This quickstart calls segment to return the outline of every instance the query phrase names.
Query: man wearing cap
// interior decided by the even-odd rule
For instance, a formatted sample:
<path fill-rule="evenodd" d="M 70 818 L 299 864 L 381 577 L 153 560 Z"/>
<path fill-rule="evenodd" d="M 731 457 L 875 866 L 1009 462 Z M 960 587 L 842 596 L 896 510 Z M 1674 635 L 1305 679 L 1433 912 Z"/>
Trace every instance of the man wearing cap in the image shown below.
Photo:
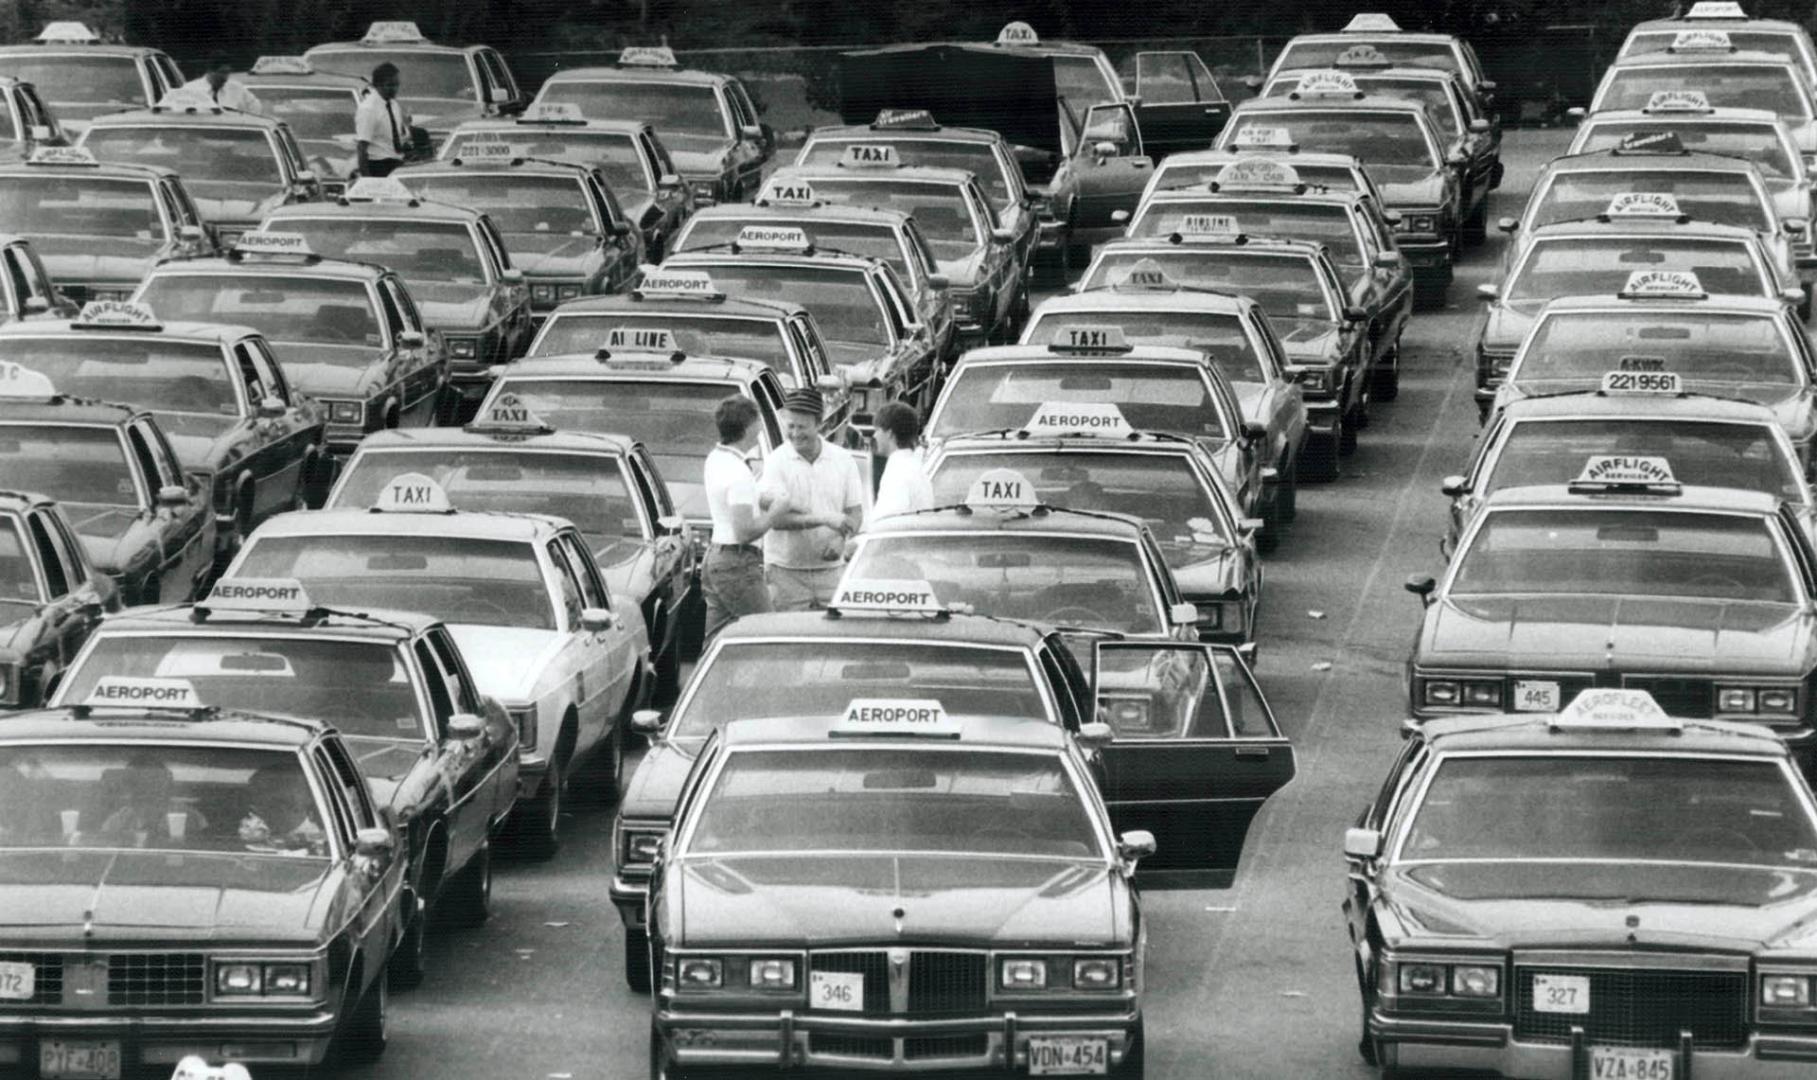
<path fill-rule="evenodd" d="M 764 499 L 759 492 L 750 455 L 758 443 L 758 410 L 750 399 L 734 394 L 722 400 L 713 413 L 720 440 L 706 458 L 703 487 L 713 528 L 702 568 L 702 589 L 706 604 L 705 639 L 710 640 L 725 624 L 740 616 L 770 611 L 771 605 L 765 581 L 763 553 L 757 542 L 771 529 L 774 518 L 789 507 L 786 500 Z"/>
<path fill-rule="evenodd" d="M 821 438 L 818 431 L 824 406 L 822 394 L 814 388 L 798 388 L 785 394 L 783 424 L 787 442 L 768 457 L 759 490 L 775 499 L 786 499 L 788 508 L 774 515 L 771 530 L 765 538 L 765 569 L 772 606 L 777 611 L 810 610 L 827 606 L 844 566 L 845 540 L 858 530 L 863 520 L 864 483 L 854 457 Z"/>
<path fill-rule="evenodd" d="M 242 83 L 231 78 L 231 63 L 226 57 L 218 55 L 211 59 L 204 75 L 183 85 L 182 91 L 206 98 L 223 107 L 253 114 L 262 114 L 263 106 L 257 97 Z"/>
<path fill-rule="evenodd" d="M 356 110 L 357 172 L 361 177 L 386 177 L 403 163 L 410 143 L 410 119 L 402 104 L 396 100 L 401 84 L 399 69 L 392 62 L 384 62 L 374 67 L 371 80 L 375 91 L 362 98 Z"/>

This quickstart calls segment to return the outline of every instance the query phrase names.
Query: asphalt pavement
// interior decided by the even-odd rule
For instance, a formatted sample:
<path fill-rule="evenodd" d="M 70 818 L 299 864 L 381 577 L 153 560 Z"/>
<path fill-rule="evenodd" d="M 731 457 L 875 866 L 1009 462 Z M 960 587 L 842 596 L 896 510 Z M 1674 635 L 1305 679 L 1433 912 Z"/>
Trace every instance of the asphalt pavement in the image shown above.
<path fill-rule="evenodd" d="M 1408 574 L 1438 572 L 1446 502 L 1438 492 L 1440 477 L 1460 470 L 1479 429 L 1472 400 L 1471 336 L 1479 316 L 1475 287 L 1495 274 L 1505 237 L 1492 230 L 1486 244 L 1466 252 L 1444 310 L 1417 313 L 1404 339 L 1400 397 L 1377 407 L 1339 482 L 1305 488 L 1293 529 L 1266 564 L 1257 674 L 1298 755 L 1298 777 L 1256 820 L 1236 883 L 1228 890 L 1150 891 L 1143 897 L 1149 923 L 1146 1016 L 1150 1078 L 1372 1077 L 1355 1052 L 1360 1011 L 1340 904 L 1344 896 L 1343 831 L 1377 789 L 1398 747 L 1405 708 L 1404 663 L 1418 623 L 1419 603 L 1401 587 Z M 446 932 L 431 946 L 429 976 L 421 988 L 392 999 L 390 1046 L 381 1063 L 344 1076 L 409 1080 L 573 1080 L 646 1076 L 649 997 L 632 994 L 623 983 L 621 925 L 605 894 L 612 870 L 611 807 L 576 794 L 562 851 L 548 864 L 505 863 L 495 878 L 493 920 L 482 930 Z M 1490 220 L 1517 212 L 1540 165 L 1566 148 L 1568 131 L 1520 131 L 1505 139 L 1506 181 L 1491 197 Z"/>

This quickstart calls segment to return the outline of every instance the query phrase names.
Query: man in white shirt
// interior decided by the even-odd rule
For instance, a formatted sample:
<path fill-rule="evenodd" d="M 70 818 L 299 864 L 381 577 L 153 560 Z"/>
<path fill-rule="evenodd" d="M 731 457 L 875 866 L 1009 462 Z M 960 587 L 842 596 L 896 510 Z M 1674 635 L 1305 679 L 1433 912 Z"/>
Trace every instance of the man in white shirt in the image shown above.
<path fill-rule="evenodd" d="M 721 400 L 714 413 L 720 441 L 707 456 L 704 473 L 704 489 L 713 528 L 702 568 L 702 587 L 706 604 L 705 639 L 709 641 L 725 625 L 741 615 L 770 611 L 770 600 L 765 581 L 763 553 L 756 542 L 771 528 L 773 519 L 788 507 L 787 498 L 766 500 L 760 496 L 750 456 L 758 444 L 758 411 L 753 401 L 736 394 Z"/>
<path fill-rule="evenodd" d="M 384 177 L 404 163 L 407 149 L 411 145 L 410 118 L 401 102 L 395 101 L 401 85 L 399 70 L 394 63 L 387 62 L 376 65 L 371 76 L 374 90 L 361 100 L 356 110 L 356 133 L 357 171 L 360 176 Z"/>
<path fill-rule="evenodd" d="M 204 75 L 185 84 L 180 88 L 183 92 L 207 98 L 220 106 L 252 114 L 263 114 L 263 105 L 247 86 L 231 78 L 231 64 L 224 56 L 211 59 Z"/>
<path fill-rule="evenodd" d="M 873 437 L 877 451 L 885 456 L 886 464 L 872 509 L 871 519 L 876 520 L 888 516 L 933 508 L 933 493 L 919 446 L 920 418 L 913 406 L 901 401 L 891 401 L 878 409 L 875 415 Z"/>
<path fill-rule="evenodd" d="M 845 563 L 845 542 L 863 523 L 864 481 L 852 454 L 823 440 L 818 432 L 825 401 L 816 388 L 797 388 L 784 397 L 784 429 L 787 442 L 768 457 L 759 490 L 776 498 L 787 497 L 789 508 L 775 516 L 770 533 L 765 538 L 765 569 L 773 608 L 781 612 L 824 608 L 830 601 Z"/>

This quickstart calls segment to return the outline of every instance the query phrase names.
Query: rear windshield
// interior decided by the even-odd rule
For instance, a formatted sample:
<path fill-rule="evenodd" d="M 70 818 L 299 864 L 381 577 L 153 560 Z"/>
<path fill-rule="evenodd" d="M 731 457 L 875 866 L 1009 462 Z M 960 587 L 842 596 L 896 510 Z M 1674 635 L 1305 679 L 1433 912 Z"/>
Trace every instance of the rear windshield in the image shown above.
<path fill-rule="evenodd" d="M 1542 319 L 1525 342 L 1511 378 L 1517 381 L 1596 378 L 1611 370 L 1676 372 L 1691 380 L 1736 383 L 1801 383 L 1801 363 L 1778 320 L 1767 316 L 1729 315 L 1699 311 L 1681 313 L 1649 311 L 1641 312 L 1561 312 Z"/>
<path fill-rule="evenodd" d="M 376 49 L 362 46 L 354 49 L 312 50 L 309 55 L 312 66 L 321 71 L 370 78 L 376 67 L 387 62 L 399 68 L 400 99 L 408 103 L 435 101 L 471 103 L 480 99 L 466 56 L 460 53 L 441 53 L 412 49 Z M 423 114 L 412 118 L 419 124 L 433 117 Z M 411 108 L 412 113 L 419 111 L 420 105 Z"/>
<path fill-rule="evenodd" d="M 1413 113 L 1364 113 L 1342 110 L 1323 112 L 1297 110 L 1284 113 L 1251 113 L 1233 118 L 1230 125 L 1235 133 L 1251 127 L 1286 128 L 1302 151 L 1343 154 L 1355 157 L 1367 165 L 1436 165 L 1435 149 Z"/>
<path fill-rule="evenodd" d="M 478 173 L 455 176 L 415 176 L 405 173 L 396 177 L 423 198 L 486 213 L 501 232 L 512 234 L 567 234 L 597 232 L 599 228 L 584 185 L 574 177 Z"/>
<path fill-rule="evenodd" d="M 413 472 L 430 476 L 445 490 L 454 506 L 460 510 L 544 513 L 555 507 L 585 535 L 593 546 L 615 538 L 642 537 L 644 527 L 616 456 L 504 449 L 439 447 L 433 449 L 369 448 L 357 452 L 327 507 L 355 509 L 372 506 L 387 483 L 401 474 Z"/>
<path fill-rule="evenodd" d="M 938 257 L 947 260 L 965 258 L 983 242 L 962 189 L 952 184 L 853 180 L 841 181 L 835 178 L 815 178 L 811 182 L 816 195 L 832 203 L 901 211 L 912 216 Z"/>
<path fill-rule="evenodd" d="M 34 56 L 17 54 L 0 57 L 0 74 L 34 84 L 40 98 L 55 112 L 59 106 L 80 105 L 106 105 L 119 107 L 105 111 L 119 111 L 148 104 L 137 59 L 124 55 L 81 55 L 61 54 Z"/>
<path fill-rule="evenodd" d="M 795 378 L 781 319 L 726 317 L 671 317 L 661 313 L 556 313 L 551 316 L 528 355 L 538 356 L 593 352 L 605 346 L 614 327 L 669 329 L 681 349 L 688 354 L 758 359 L 784 377 Z"/>
<path fill-rule="evenodd" d="M 467 223 L 413 220 L 291 217 L 273 225 L 273 230 L 301 233 L 313 251 L 322 256 L 374 263 L 389 268 L 412 284 L 419 282 L 479 285 L 486 283 L 486 267 Z"/>
<path fill-rule="evenodd" d="M 1346 34 L 1340 39 L 1304 40 L 1289 41 L 1275 63 L 1276 70 L 1332 67 L 1344 51 L 1358 44 L 1367 44 L 1397 66 L 1434 68 L 1463 74 L 1456 53 L 1448 43 L 1415 41 L 1385 37 Z"/>
<path fill-rule="evenodd" d="M 1335 321 L 1338 315 L 1315 263 L 1305 255 L 1271 254 L 1254 249 L 1208 248 L 1197 250 L 1192 248 L 1171 252 L 1105 252 L 1093 264 L 1084 281 L 1085 289 L 1115 284 L 1124 279 L 1136 264 L 1153 260 L 1174 280 L 1186 286 L 1239 292 L 1260 304 L 1272 320 L 1313 319 Z"/>
<path fill-rule="evenodd" d="M 253 88 L 267 114 L 286 122 L 298 139 L 322 140 L 354 135 L 358 98 L 353 90 L 265 85 L 261 84 Z"/>
<path fill-rule="evenodd" d="M 1760 189 L 1745 171 L 1709 172 L 1646 170 L 1599 172 L 1566 171 L 1555 174 L 1538 196 L 1529 227 L 1590 219 L 1605 212 L 1613 198 L 1629 191 L 1671 194 L 1682 212 L 1694 220 L 1764 231 L 1775 229 L 1774 213 Z"/>
<path fill-rule="evenodd" d="M 650 176 L 634 139 L 628 134 L 573 130 L 544 131 L 532 125 L 502 132 L 456 133 L 451 135 L 440 157 L 444 160 L 461 157 L 467 144 L 476 140 L 490 143 L 502 140 L 509 145 L 514 156 L 536 158 L 600 169 L 613 193 L 623 198 L 634 192 L 648 192 L 655 187 L 655 178 Z"/>
<path fill-rule="evenodd" d="M 898 160 L 906 166 L 952 168 L 973 173 L 991 201 L 1001 210 L 1008 204 L 1012 196 L 1010 185 L 993 147 L 989 143 L 906 138 L 897 134 L 878 140 L 895 147 Z M 828 166 L 838 164 L 853 141 L 828 139 L 812 141 L 795 164 Z"/>
<path fill-rule="evenodd" d="M 1508 300 L 1541 300 L 1570 295 L 1614 295 L 1622 290 L 1632 272 L 1661 270 L 1693 272 L 1708 293 L 1757 296 L 1773 294 L 1767 274 L 1746 244 L 1733 241 L 1694 241 L 1637 236 L 1596 238 L 1560 238 L 1533 244 L 1503 289 Z"/>
<path fill-rule="evenodd" d="M 760 219 L 741 220 L 723 217 L 697 217 L 691 220 L 675 247 L 677 252 L 733 243 L 748 224 L 768 227 L 790 227 L 803 229 L 818 249 L 843 252 L 877 259 L 890 264 L 906 282 L 916 279 L 908 264 L 904 245 L 895 228 L 888 224 L 843 223 L 812 218 L 792 219 L 767 216 Z"/>
<path fill-rule="evenodd" d="M 1333 203 L 1294 202 L 1290 196 L 1280 200 L 1268 201 L 1225 199 L 1185 202 L 1152 202 L 1140 210 L 1127 235 L 1136 238 L 1164 237 L 1182 230 L 1187 215 L 1224 214 L 1235 216 L 1238 230 L 1245 234 L 1291 240 L 1303 240 L 1326 245 L 1334 261 L 1344 266 L 1360 266 L 1362 262 L 1361 246 L 1349 206 Z"/>
<path fill-rule="evenodd" d="M 1509 487 L 1568 483 L 1580 474 L 1591 455 L 1659 456 L 1669 461 L 1678 480 L 1685 484 L 1755 491 L 1798 502 L 1805 498 L 1797 464 L 1765 425 L 1661 419 L 1598 419 L 1527 421 L 1515 423 L 1500 448 L 1491 473 L 1479 487 L 1483 493 Z"/>
<path fill-rule="evenodd" d="M 838 269 L 799 265 L 729 262 L 707 266 L 682 266 L 677 268 L 709 270 L 716 286 L 734 297 L 793 302 L 802 305 L 812 314 L 823 336 L 830 341 L 888 348 L 893 342 L 882 299 L 874 292 L 869 276 L 861 268 Z"/>
<path fill-rule="evenodd" d="M 161 340 L 158 335 L 149 334 L 131 338 L 78 337 L 73 335 L 37 338 L 12 336 L 0 341 L 0 356 L 46 375 L 61 393 L 86 398 L 129 401 L 148 411 L 238 417 L 243 410 L 234 384 L 237 377 L 219 344 Z"/>
<path fill-rule="evenodd" d="M 363 281 L 307 277 L 286 278 L 262 275 L 215 275 L 153 274 L 139 297 L 164 319 L 246 325 L 258 330 L 269 340 L 380 347 L 384 341 L 367 286 Z"/>
<path fill-rule="evenodd" d="M 731 137 L 727 117 L 723 114 L 715 90 L 711 85 L 658 82 L 551 80 L 545 84 L 537 99 L 539 103 L 573 103 L 590 119 L 648 122 L 671 148 L 691 148 L 689 144 L 705 140 L 723 142 Z"/>
<path fill-rule="evenodd" d="M 1148 365 L 1128 360 L 1111 360 L 1100 363 L 1079 362 L 1049 365 L 962 365 L 945 388 L 931 425 L 931 434 L 940 437 L 975 431 L 1022 429 L 1044 402 L 1116 404 L 1134 429 L 1173 432 L 1197 436 L 1228 437 L 1204 374 L 1188 367 Z"/>
<path fill-rule="evenodd" d="M 172 125 L 159 127 L 95 127 L 88 130 L 81 145 L 101 161 L 117 161 L 165 168 L 180 173 L 189 184 L 216 182 L 275 188 L 284 183 L 277 152 L 265 130 Z"/>
<path fill-rule="evenodd" d="M 1210 355 L 1230 380 L 1258 382 L 1267 381 L 1260 360 L 1240 318 L 1232 314 L 1178 310 L 1172 312 L 1134 309 L 1129 310 L 1058 313 L 1037 317 L 1024 332 L 1023 342 L 1030 344 L 1050 344 L 1066 326 L 1084 324 L 1118 326 L 1130 342 L 1190 348 Z"/>
<path fill-rule="evenodd" d="M 1789 119 L 1807 119 L 1811 115 L 1807 92 L 1801 87 L 1799 69 L 1761 64 L 1729 65 L 1702 63 L 1687 66 L 1622 68 L 1614 72 L 1598 100 L 1597 109 L 1607 111 L 1645 108 L 1654 93 L 1673 90 L 1701 91 L 1713 107 L 1762 108 Z"/>
<path fill-rule="evenodd" d="M 1636 120 L 1599 120 L 1592 117 L 1582 130 L 1572 152 L 1591 152 L 1615 148 L 1631 135 L 1670 132 L 1690 151 L 1735 155 L 1752 162 L 1768 177 L 1791 179 L 1800 173 L 1791 148 L 1782 137 L 1781 129 L 1770 123 L 1709 120 L 1675 121 L 1658 117 L 1647 117 Z"/>
<path fill-rule="evenodd" d="M 1011 453 L 951 454 L 941 459 L 932 476 L 935 506 L 963 504 L 972 483 L 989 470 L 1008 468 L 1028 479 L 1041 503 L 1071 508 L 1125 514 L 1144 520 L 1161 542 L 1228 544 L 1230 539 L 1225 517 L 1219 511 L 1209 486 L 1183 454 L 1067 452 L 1061 453 L 1031 451 Z"/>
<path fill-rule="evenodd" d="M 145 180 L 32 176 L 0 177 L 0 230 L 40 238 L 71 237 L 107 237 L 128 253 L 141 257 L 168 239 L 153 184 Z"/>
<path fill-rule="evenodd" d="M 50 425 L 0 423 L 0 474 L 11 489 L 42 493 L 66 504 L 137 508 L 141 501 L 120 435 L 113 427 L 66 427 Z M 92 532 L 83 513 L 71 513 L 72 523 L 79 533 Z M 106 523 L 98 520 L 96 527 L 106 531 Z"/>

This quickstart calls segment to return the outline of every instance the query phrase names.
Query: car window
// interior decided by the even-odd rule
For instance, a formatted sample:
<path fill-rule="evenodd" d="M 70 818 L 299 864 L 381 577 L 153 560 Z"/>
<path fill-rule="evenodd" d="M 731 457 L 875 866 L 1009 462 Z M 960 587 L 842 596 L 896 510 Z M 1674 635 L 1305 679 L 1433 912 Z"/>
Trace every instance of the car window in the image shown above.
<path fill-rule="evenodd" d="M 266 381 L 254 363 L 251 350 L 244 341 L 233 346 L 231 351 L 236 365 L 249 408 L 255 411 L 260 403 L 268 395 Z"/>
<path fill-rule="evenodd" d="M 578 582 L 585 608 L 611 609 L 609 592 L 600 577 L 592 559 L 577 533 L 564 533 L 559 539 Z"/>
<path fill-rule="evenodd" d="M 42 565 L 50 599 L 55 599 L 68 593 L 72 587 L 63 570 L 64 563 L 55 546 L 49 531 L 44 525 L 41 514 L 32 514 L 29 518 L 29 528 L 33 542 L 39 553 L 39 561 Z"/>
<path fill-rule="evenodd" d="M 251 339 L 246 343 L 252 354 L 254 364 L 265 383 L 268 396 L 275 396 L 287 406 L 293 404 L 290 388 L 281 366 L 272 352 L 267 342 L 262 339 Z"/>
<path fill-rule="evenodd" d="M 138 468 L 155 503 L 158 489 L 167 483 L 160 471 L 157 460 L 152 452 L 142 424 L 134 423 L 127 428 L 129 446 L 136 461 Z"/>
<path fill-rule="evenodd" d="M 1145 105 L 1192 103 L 1198 100 L 1192 72 L 1186 62 L 1186 53 L 1139 53 L 1136 58 L 1136 90 Z"/>
<path fill-rule="evenodd" d="M 481 711 L 480 697 L 452 639 L 443 629 L 437 628 L 426 635 L 450 688 L 455 705 L 459 711 L 477 714 Z"/>
<path fill-rule="evenodd" d="M 555 571 L 567 627 L 571 630 L 578 629 L 583 603 L 579 579 L 562 545 L 556 539 L 547 542 L 547 552 Z"/>
<path fill-rule="evenodd" d="M 53 542 L 65 556 L 68 579 L 72 589 L 80 587 L 87 582 L 88 571 L 83 548 L 71 529 L 61 515 L 46 512 L 43 516 L 47 527 L 52 534 Z"/>
<path fill-rule="evenodd" d="M 324 750 L 318 746 L 311 755 L 326 796 L 333 827 L 339 836 L 344 850 L 351 850 L 354 840 L 354 832 L 358 827 L 355 822 L 354 813 L 348 801 L 347 791 L 335 775 L 335 770 Z"/>
<path fill-rule="evenodd" d="M 454 711 L 453 698 L 446 678 L 433 652 L 425 641 L 418 641 L 414 647 L 417 662 L 425 681 L 435 718 L 438 737 L 446 729 L 446 723 Z"/>

